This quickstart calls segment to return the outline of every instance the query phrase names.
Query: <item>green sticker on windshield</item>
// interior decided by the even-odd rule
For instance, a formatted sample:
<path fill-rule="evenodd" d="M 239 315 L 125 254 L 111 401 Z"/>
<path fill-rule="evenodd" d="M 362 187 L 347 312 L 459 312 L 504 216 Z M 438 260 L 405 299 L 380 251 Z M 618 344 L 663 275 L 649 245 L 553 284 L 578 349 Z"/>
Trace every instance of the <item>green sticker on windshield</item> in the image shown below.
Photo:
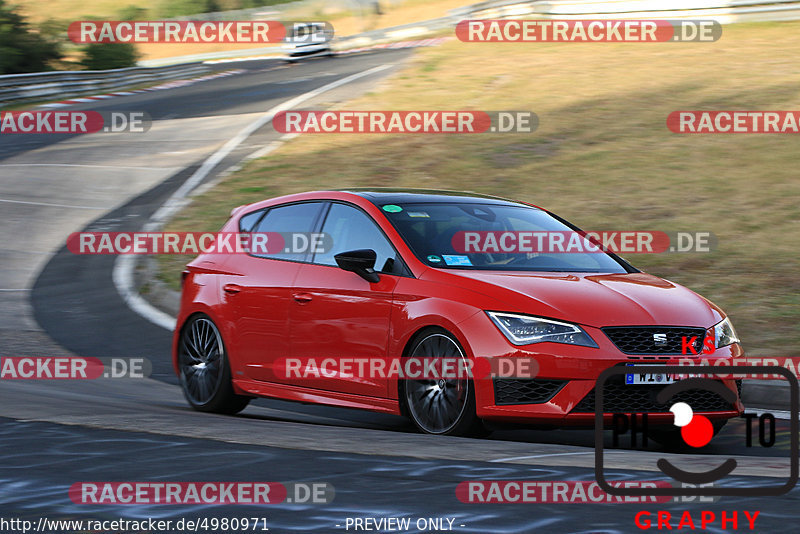
<path fill-rule="evenodd" d="M 396 213 L 400 212 L 404 209 L 403 208 L 397 205 L 383 205 L 383 210 L 390 213 Z"/>

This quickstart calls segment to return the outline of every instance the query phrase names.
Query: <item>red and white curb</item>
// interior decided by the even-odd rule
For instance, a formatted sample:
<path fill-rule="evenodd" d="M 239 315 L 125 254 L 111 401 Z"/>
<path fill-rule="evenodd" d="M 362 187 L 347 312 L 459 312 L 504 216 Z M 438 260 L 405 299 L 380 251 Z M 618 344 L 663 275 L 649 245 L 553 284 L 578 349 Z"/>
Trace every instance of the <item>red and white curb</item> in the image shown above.
<path fill-rule="evenodd" d="M 244 69 L 233 69 L 196 78 L 170 81 L 146 88 L 127 91 L 121 91 L 105 94 L 76 98 L 40 105 L 39 108 L 58 108 L 76 104 L 108 99 L 120 96 L 126 96 L 135 94 L 155 91 L 191 85 L 200 82 L 230 76 L 244 72 Z"/>

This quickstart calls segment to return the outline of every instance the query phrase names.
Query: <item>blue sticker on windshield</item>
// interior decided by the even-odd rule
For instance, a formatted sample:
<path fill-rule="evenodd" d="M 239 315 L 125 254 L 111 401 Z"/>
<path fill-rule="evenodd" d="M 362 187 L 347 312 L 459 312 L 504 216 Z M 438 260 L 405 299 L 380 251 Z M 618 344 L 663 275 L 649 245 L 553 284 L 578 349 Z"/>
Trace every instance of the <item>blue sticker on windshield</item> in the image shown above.
<path fill-rule="evenodd" d="M 450 266 L 472 266 L 470 259 L 465 255 L 442 255 L 443 258 L 446 264 Z"/>

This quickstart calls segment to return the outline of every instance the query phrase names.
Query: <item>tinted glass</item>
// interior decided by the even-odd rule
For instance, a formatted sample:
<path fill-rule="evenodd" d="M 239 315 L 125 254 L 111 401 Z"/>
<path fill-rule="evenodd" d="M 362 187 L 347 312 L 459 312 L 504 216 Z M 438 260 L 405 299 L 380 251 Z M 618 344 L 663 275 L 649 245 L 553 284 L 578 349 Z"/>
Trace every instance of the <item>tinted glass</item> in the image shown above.
<path fill-rule="evenodd" d="M 394 272 L 395 252 L 391 244 L 374 221 L 367 215 L 358 209 L 343 204 L 333 203 L 323 225 L 322 232 L 327 234 L 332 238 L 333 248 L 325 253 L 317 253 L 314 257 L 314 263 L 336 266 L 334 256 L 342 252 L 361 249 L 372 249 L 378 254 L 374 270 L 382 272 Z"/>
<path fill-rule="evenodd" d="M 253 212 L 249 213 L 241 217 L 239 221 L 239 228 L 240 232 L 250 232 L 255 224 L 261 216 L 265 210 L 260 210 Z"/>
<path fill-rule="evenodd" d="M 283 233 L 300 232 L 304 233 L 311 232 L 323 204 L 319 202 L 308 202 L 271 208 L 253 231 L 258 232 L 276 232 Z M 263 257 L 279 259 L 287 259 L 301 261 L 305 259 L 305 255 L 289 253 L 275 253 Z"/>
<path fill-rule="evenodd" d="M 574 230 L 542 210 L 524 207 L 465 203 L 421 203 L 383 206 L 385 214 L 420 260 L 432 267 L 514 271 L 562 272 L 566 271 L 581 272 L 623 273 L 627 270 L 610 255 L 600 252 L 569 253 L 565 252 L 532 252 L 526 253 L 457 251 L 453 245 L 453 238 L 459 231 L 472 232 L 573 232 Z"/>

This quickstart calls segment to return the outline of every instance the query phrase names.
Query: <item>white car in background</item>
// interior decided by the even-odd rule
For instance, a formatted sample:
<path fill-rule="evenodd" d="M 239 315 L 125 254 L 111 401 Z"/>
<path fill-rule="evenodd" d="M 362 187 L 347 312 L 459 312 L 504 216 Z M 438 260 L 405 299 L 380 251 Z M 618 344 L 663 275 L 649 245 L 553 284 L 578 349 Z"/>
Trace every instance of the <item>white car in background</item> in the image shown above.
<path fill-rule="evenodd" d="M 282 46 L 285 54 L 285 60 L 290 63 L 302 59 L 323 56 L 334 56 L 331 46 L 331 41 L 333 37 L 333 30 L 330 24 L 322 22 L 295 22 L 288 28 L 286 37 Z"/>

